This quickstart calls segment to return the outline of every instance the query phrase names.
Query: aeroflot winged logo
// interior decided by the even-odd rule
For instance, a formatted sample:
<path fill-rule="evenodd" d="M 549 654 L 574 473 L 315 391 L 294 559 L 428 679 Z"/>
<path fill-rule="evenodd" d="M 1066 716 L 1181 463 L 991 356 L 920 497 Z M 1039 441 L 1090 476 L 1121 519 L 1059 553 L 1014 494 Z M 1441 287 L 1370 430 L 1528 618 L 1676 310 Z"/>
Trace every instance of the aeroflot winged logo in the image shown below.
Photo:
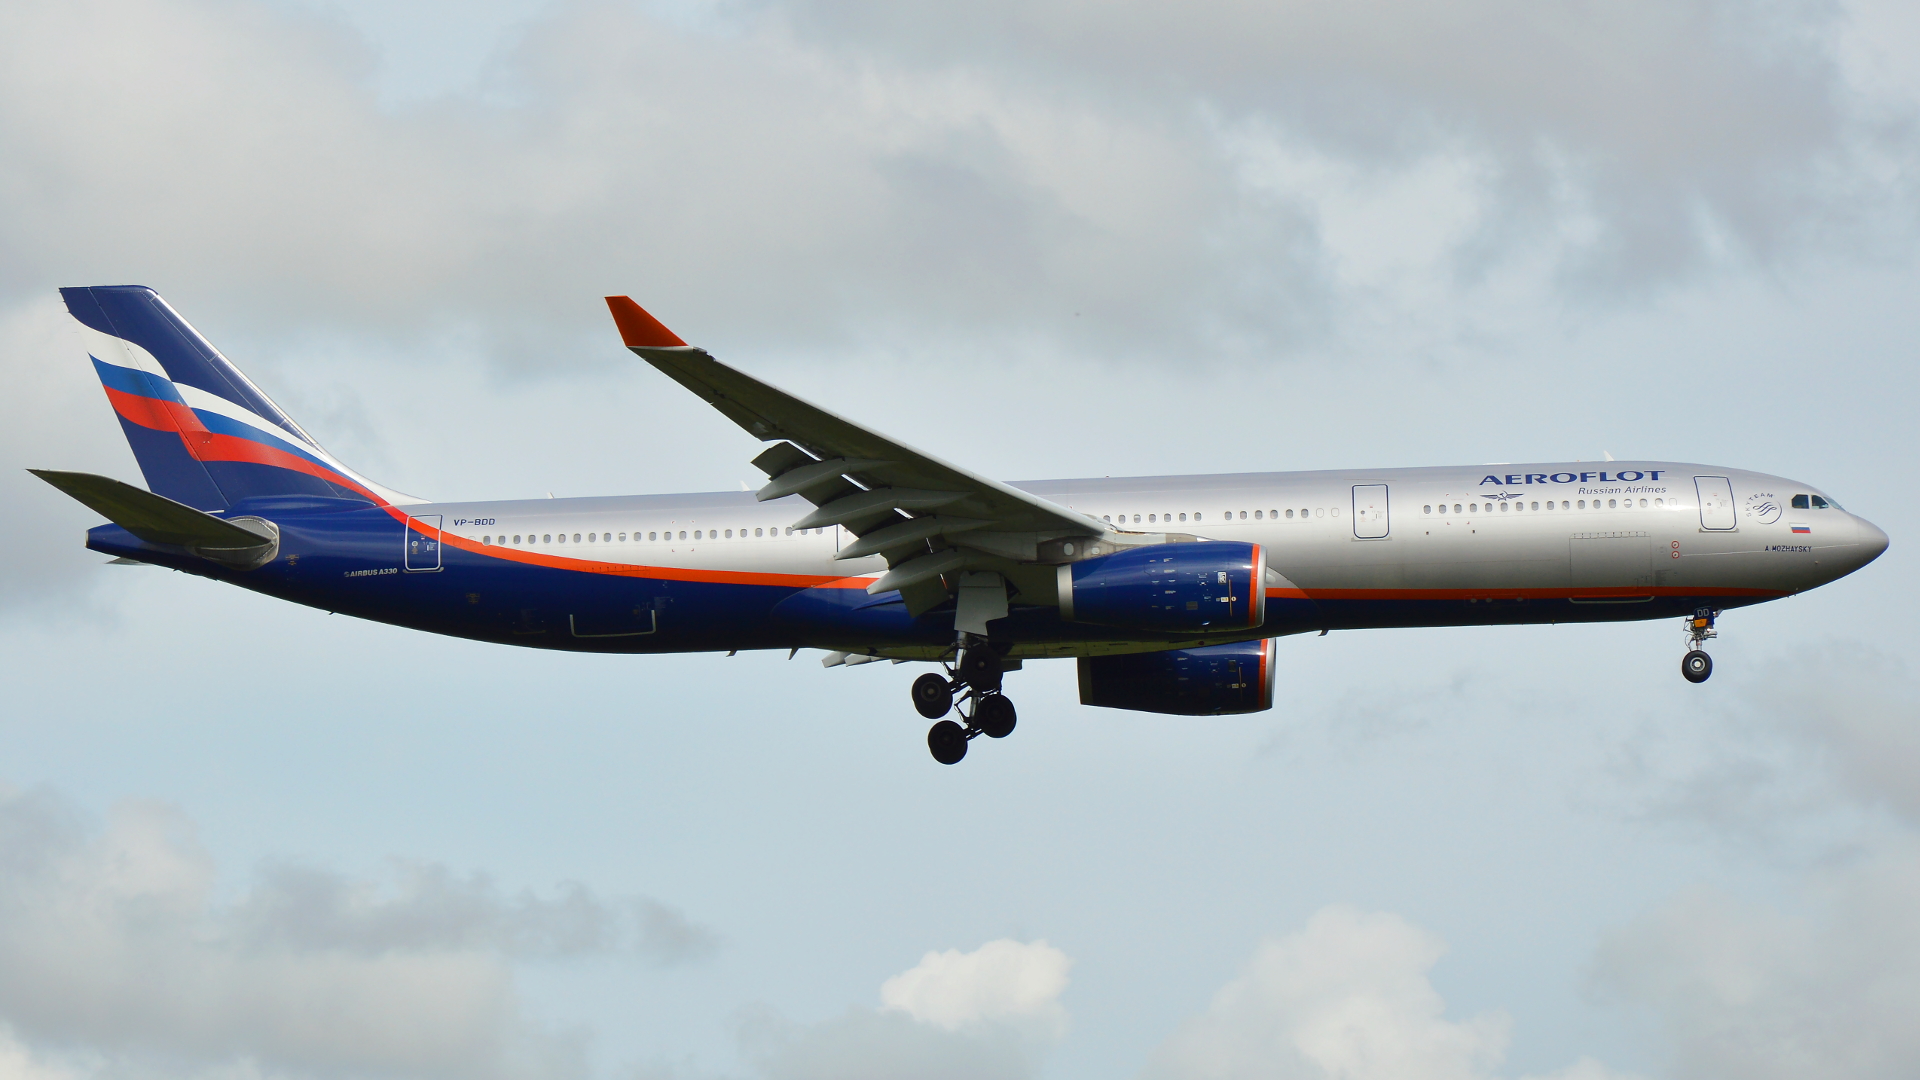
<path fill-rule="evenodd" d="M 1549 474 L 1528 474 L 1486 475 L 1479 484 L 1484 485 L 1518 486 L 1539 484 L 1610 483 L 1630 483 L 1644 481 L 1660 481 L 1664 470 L 1623 470 L 1610 475 L 1605 471 L 1579 472 L 1560 472 Z"/>

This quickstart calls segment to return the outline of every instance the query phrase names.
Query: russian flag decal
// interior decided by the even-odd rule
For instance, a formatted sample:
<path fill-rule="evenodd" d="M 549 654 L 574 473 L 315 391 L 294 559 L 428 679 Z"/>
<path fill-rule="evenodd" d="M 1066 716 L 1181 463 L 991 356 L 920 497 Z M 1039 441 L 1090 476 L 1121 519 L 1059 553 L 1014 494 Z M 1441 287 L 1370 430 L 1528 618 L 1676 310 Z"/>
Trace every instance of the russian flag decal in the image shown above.
<path fill-rule="evenodd" d="M 1794 523 L 1790 525 L 1791 532 L 1795 534 L 1810 534 L 1811 530 L 1809 525 L 1805 524 Z"/>

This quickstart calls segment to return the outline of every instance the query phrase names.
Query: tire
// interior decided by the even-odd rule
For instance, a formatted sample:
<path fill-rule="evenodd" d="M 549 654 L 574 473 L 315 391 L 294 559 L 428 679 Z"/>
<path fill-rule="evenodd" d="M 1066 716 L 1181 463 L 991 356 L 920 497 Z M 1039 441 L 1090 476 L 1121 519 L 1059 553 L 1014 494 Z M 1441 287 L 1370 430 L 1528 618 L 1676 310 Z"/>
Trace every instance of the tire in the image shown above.
<path fill-rule="evenodd" d="M 937 673 L 926 673 L 916 679 L 911 688 L 911 696 L 916 710 L 927 719 L 936 720 L 948 714 L 953 708 L 952 692 L 948 680 Z"/>
<path fill-rule="evenodd" d="M 1711 657 L 1703 651 L 1695 649 L 1688 652 L 1683 656 L 1681 667 L 1683 675 L 1689 682 L 1697 684 L 1705 682 L 1710 677 L 1713 667 Z"/>
<path fill-rule="evenodd" d="M 927 739 L 929 749 L 936 761 L 945 765 L 955 765 L 967 755 L 968 743 L 964 729 L 953 720 L 942 720 L 931 727 Z"/>
<path fill-rule="evenodd" d="M 1003 695 L 995 694 L 982 697 L 977 704 L 972 722 L 991 738 L 999 739 L 1010 735 L 1016 726 L 1017 714 L 1012 702 Z"/>

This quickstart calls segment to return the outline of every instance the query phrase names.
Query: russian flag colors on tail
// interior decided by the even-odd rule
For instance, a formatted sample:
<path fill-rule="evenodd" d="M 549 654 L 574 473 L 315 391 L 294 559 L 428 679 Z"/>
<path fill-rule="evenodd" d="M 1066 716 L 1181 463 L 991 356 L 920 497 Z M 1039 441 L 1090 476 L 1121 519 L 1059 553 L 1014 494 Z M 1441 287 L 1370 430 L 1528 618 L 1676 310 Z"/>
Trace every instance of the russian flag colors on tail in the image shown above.
<path fill-rule="evenodd" d="M 416 501 L 368 481 L 333 458 L 152 290 L 142 286 L 61 288 L 67 309 L 85 329 L 89 355 L 152 492 L 198 509 L 218 512 L 247 499 L 265 496 L 306 495 L 386 504 Z"/>

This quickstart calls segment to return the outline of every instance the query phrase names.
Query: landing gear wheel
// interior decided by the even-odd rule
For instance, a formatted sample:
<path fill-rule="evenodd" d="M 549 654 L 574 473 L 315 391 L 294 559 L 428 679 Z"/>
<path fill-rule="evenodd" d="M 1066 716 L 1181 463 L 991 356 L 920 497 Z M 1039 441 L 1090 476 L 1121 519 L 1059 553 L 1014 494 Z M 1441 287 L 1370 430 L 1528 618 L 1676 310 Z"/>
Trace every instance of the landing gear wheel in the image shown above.
<path fill-rule="evenodd" d="M 968 745 L 967 733 L 959 724 L 951 720 L 943 720 L 931 726 L 927 738 L 929 749 L 936 761 L 946 765 L 956 764 L 966 756 Z"/>
<path fill-rule="evenodd" d="M 991 738 L 999 739 L 1010 735 L 1016 726 L 1016 710 L 1009 699 L 999 694 L 982 696 L 977 702 L 972 719 L 974 725 L 984 734 Z"/>
<path fill-rule="evenodd" d="M 1683 675 L 1689 682 L 1697 684 L 1705 682 L 1711 675 L 1713 666 L 1711 657 L 1702 650 L 1689 650 L 1683 657 L 1681 667 Z"/>
<path fill-rule="evenodd" d="M 920 676 L 912 685 L 911 694 L 915 707 L 920 714 L 929 719 L 940 719 L 953 709 L 952 686 L 947 679 L 936 673 L 928 673 Z"/>

